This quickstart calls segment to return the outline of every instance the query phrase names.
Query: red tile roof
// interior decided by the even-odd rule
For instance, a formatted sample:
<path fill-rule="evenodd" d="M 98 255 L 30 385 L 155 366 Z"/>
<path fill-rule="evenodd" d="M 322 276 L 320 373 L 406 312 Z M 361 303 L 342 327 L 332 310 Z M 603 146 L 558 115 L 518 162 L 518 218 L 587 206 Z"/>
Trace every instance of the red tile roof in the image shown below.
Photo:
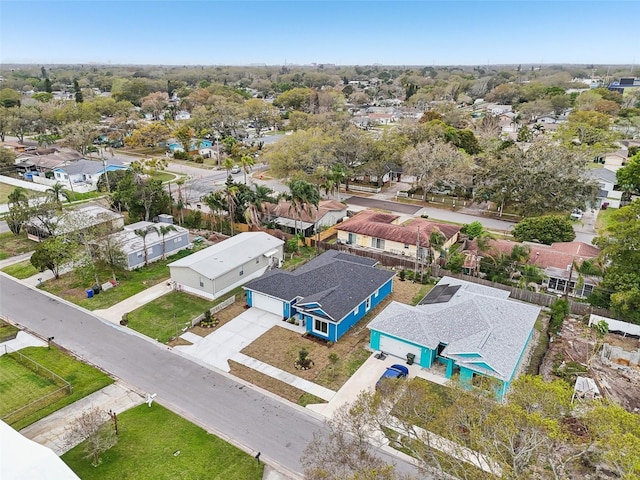
<path fill-rule="evenodd" d="M 399 216 L 379 212 L 369 211 L 364 211 L 336 227 L 339 230 L 406 244 L 416 244 L 418 237 L 418 231 L 420 231 L 420 246 L 429 246 L 429 236 L 435 230 L 439 230 L 445 237 L 448 240 L 460 231 L 460 227 L 453 225 L 436 223 L 420 218 L 415 218 L 402 225 L 392 224 Z"/>
<path fill-rule="evenodd" d="M 494 255 L 502 253 L 509 254 L 515 245 L 523 245 L 529 247 L 530 253 L 528 263 L 544 269 L 551 267 L 565 269 L 575 260 L 579 265 L 583 260 L 595 258 L 599 255 L 600 249 L 582 242 L 560 242 L 549 245 L 539 244 L 527 242 L 521 243 L 500 239 L 494 239 L 489 242 L 489 249 L 485 252 L 477 252 L 479 256 L 485 256 Z M 476 254 L 477 244 L 475 239 L 470 244 L 466 251 Z"/>

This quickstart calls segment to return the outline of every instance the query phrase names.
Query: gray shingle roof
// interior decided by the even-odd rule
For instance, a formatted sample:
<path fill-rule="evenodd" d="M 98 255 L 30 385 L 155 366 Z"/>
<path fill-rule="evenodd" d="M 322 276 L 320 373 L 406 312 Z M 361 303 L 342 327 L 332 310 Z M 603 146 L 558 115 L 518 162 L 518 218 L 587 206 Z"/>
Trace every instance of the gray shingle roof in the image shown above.
<path fill-rule="evenodd" d="M 369 323 L 368 328 L 433 349 L 437 348 L 440 343 L 447 344 L 441 355 L 455 360 L 458 365 L 507 381 L 511 379 L 540 311 L 540 307 L 519 302 L 508 299 L 509 292 L 448 277 L 444 277 L 437 285 L 460 285 L 460 288 L 448 302 L 424 305 L 415 307 L 393 302 L 382 311 L 374 320 Z M 480 366 L 478 361 L 488 365 L 491 369 Z M 478 354 L 474 359 L 463 354 Z"/>
<path fill-rule="evenodd" d="M 323 311 L 336 322 L 342 319 L 385 283 L 394 276 L 394 272 L 376 268 L 370 265 L 371 260 L 339 252 L 327 251 L 293 272 L 274 270 L 268 272 L 259 278 L 246 283 L 245 288 L 287 301 L 302 297 L 297 303 L 300 307 L 309 303 L 319 303 Z"/>

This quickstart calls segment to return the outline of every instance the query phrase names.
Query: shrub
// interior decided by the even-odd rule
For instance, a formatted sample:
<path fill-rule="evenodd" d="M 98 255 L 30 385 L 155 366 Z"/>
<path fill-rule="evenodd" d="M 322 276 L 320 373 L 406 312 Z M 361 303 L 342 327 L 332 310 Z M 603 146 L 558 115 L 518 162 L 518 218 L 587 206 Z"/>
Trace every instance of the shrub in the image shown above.
<path fill-rule="evenodd" d="M 188 160 L 189 158 L 189 156 L 187 152 L 183 151 L 176 151 L 173 153 L 173 157 L 174 159 L 183 160 Z"/>
<path fill-rule="evenodd" d="M 404 269 L 400 271 L 399 276 L 400 281 L 405 281 L 406 277 L 406 272 Z"/>
<path fill-rule="evenodd" d="M 568 314 L 570 310 L 568 301 L 564 300 L 558 300 L 551 305 L 551 316 L 549 324 L 549 332 L 554 335 L 556 335 L 559 333 L 564 319 Z"/>
<path fill-rule="evenodd" d="M 200 155 L 195 155 L 192 160 L 194 160 L 192 161 L 199 164 L 203 164 L 204 162 L 204 158 Z"/>

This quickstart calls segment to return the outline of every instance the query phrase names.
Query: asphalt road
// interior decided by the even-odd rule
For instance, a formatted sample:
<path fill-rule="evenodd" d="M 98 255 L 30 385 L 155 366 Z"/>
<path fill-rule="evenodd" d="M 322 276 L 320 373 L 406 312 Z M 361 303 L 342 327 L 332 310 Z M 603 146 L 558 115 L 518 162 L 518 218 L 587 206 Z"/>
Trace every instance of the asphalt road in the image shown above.
<path fill-rule="evenodd" d="M 237 381 L 231 377 L 203 367 L 172 352 L 166 347 L 133 334 L 124 327 L 106 323 L 82 310 L 22 284 L 0 273 L 0 313 L 44 338 L 54 337 L 54 342 L 138 389 L 150 393 L 157 393 L 156 401 L 224 438 L 232 441 L 249 452 L 261 451 L 264 459 L 301 475 L 302 469 L 299 461 L 305 447 L 311 440 L 314 433 L 324 427 L 321 421 L 304 411 Z M 381 453 L 388 463 L 397 463 L 400 471 L 413 472 L 413 466 Z"/>

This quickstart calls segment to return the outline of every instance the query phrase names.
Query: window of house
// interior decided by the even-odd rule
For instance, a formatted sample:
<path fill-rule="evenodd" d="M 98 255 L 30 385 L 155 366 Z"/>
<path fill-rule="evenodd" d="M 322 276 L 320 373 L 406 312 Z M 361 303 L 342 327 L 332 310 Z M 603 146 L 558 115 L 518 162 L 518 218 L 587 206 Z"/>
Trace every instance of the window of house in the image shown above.
<path fill-rule="evenodd" d="M 139 258 L 143 257 L 143 252 L 137 252 L 137 257 Z"/>
<path fill-rule="evenodd" d="M 202 277 L 199 278 L 199 283 L 200 287 L 204 287 L 204 283 Z"/>
<path fill-rule="evenodd" d="M 585 284 L 584 286 L 582 295 L 586 297 L 593 293 L 594 286 L 589 284 Z"/>
<path fill-rule="evenodd" d="M 314 331 L 327 335 L 328 333 L 328 322 L 323 321 L 319 319 L 315 319 L 314 324 Z"/>
<path fill-rule="evenodd" d="M 372 238 L 371 241 L 371 247 L 374 248 L 380 249 L 384 249 L 385 243 L 384 239 L 374 238 Z"/>
<path fill-rule="evenodd" d="M 256 264 L 259 264 L 260 262 L 260 257 L 256 258 Z"/>
<path fill-rule="evenodd" d="M 406 244 L 405 242 L 404 247 L 405 249 L 409 249 L 409 244 Z"/>
<path fill-rule="evenodd" d="M 379 296 L 380 291 L 378 288 L 375 292 L 375 294 L 374 294 L 376 298 Z"/>
<path fill-rule="evenodd" d="M 239 274 L 241 276 L 244 274 L 243 267 L 240 267 Z"/>
<path fill-rule="evenodd" d="M 174 239 L 174 244 L 177 244 L 182 241 L 182 237 L 181 236 Z"/>
<path fill-rule="evenodd" d="M 348 239 L 347 243 L 350 244 L 355 244 L 357 239 L 357 238 L 356 234 L 352 233 L 349 233 L 348 235 Z"/>
<path fill-rule="evenodd" d="M 368 310 L 370 309 L 371 305 L 371 299 L 369 296 L 366 300 L 366 304 L 365 309 Z"/>
<path fill-rule="evenodd" d="M 551 289 L 556 289 L 557 283 L 557 279 L 555 278 L 550 278 L 549 281 L 548 288 Z"/>

